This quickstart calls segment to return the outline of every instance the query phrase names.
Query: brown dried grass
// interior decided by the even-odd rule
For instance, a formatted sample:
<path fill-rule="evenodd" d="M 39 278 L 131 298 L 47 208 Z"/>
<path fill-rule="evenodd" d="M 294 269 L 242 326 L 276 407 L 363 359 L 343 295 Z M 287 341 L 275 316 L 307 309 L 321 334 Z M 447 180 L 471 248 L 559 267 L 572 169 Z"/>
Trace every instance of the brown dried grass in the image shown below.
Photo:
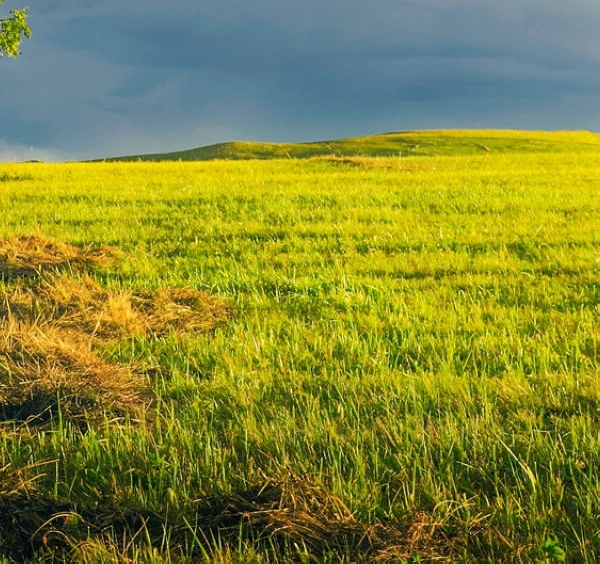
<path fill-rule="evenodd" d="M 54 418 L 60 406 L 64 415 L 81 423 L 105 412 L 120 414 L 137 414 L 147 406 L 151 395 L 147 378 L 132 367 L 107 363 L 96 352 L 105 344 L 132 337 L 154 337 L 170 333 L 209 332 L 227 317 L 227 308 L 224 302 L 206 293 L 191 289 L 163 289 L 153 292 L 110 291 L 102 288 L 90 275 L 89 268 L 105 263 L 119 254 L 108 247 L 97 250 L 82 249 L 39 236 L 0 240 L 0 278 L 4 274 L 5 286 L 0 294 L 0 419 L 45 425 Z M 76 276 L 75 269 L 83 271 Z"/>
<path fill-rule="evenodd" d="M 300 546 L 315 556 L 332 553 L 368 556 L 373 560 L 386 558 L 402 540 L 398 532 L 379 524 L 370 526 L 359 522 L 340 499 L 324 489 L 297 478 L 291 478 L 284 481 L 267 480 L 260 486 L 219 498 L 207 498 L 198 500 L 197 528 L 205 535 L 207 530 L 218 533 L 219 537 L 234 541 L 242 528 L 256 540 L 268 540 L 275 544 Z"/>
<path fill-rule="evenodd" d="M 64 243 L 42 235 L 29 235 L 0 239 L 0 279 L 10 279 L 37 276 L 48 270 L 54 271 L 74 268 L 79 270 L 93 268 L 107 263 L 121 254 L 115 249 L 104 246 L 94 248 L 89 246 L 79 247 Z"/>
<path fill-rule="evenodd" d="M 427 167 L 421 164 L 409 163 L 399 157 L 376 157 L 354 156 L 325 155 L 310 158 L 314 162 L 321 162 L 332 163 L 354 167 L 374 169 L 392 169 L 413 172 L 431 170 L 431 166 Z"/>
<path fill-rule="evenodd" d="M 317 561 L 327 554 L 362 562 L 396 562 L 406 560 L 417 554 L 424 558 L 446 561 L 446 556 L 452 552 L 454 545 L 461 545 L 465 539 L 452 538 L 443 531 L 442 525 L 430 516 L 423 513 L 416 514 L 407 527 L 399 528 L 386 525 L 380 522 L 369 524 L 359 521 L 341 499 L 322 487 L 295 476 L 290 476 L 284 480 L 267 479 L 259 486 L 226 496 L 198 499 L 198 512 L 196 522 L 197 536 L 207 538 L 207 532 L 236 544 L 241 530 L 254 540 L 267 540 L 272 544 L 303 547 Z"/>
<path fill-rule="evenodd" d="M 202 498 L 195 502 L 196 508 L 190 507 L 178 513 L 167 507 L 161 512 L 120 508 L 107 504 L 92 510 L 43 496 L 32 486 L 15 485 L 9 495 L 0 494 L 0 548 L 6 547 L 13 558 L 31 555 L 35 552 L 53 550 L 67 558 L 85 552 L 118 554 L 126 538 L 138 538 L 150 547 L 161 547 L 167 536 L 172 557 L 194 544 L 205 555 L 216 546 L 233 550 L 244 545 L 275 547 L 283 554 L 297 547 L 310 556 L 312 561 L 367 562 L 403 562 L 418 554 L 424 562 L 450 562 L 483 531 L 472 531 L 451 535 L 444 531 L 441 523 L 425 513 L 415 514 L 406 527 L 394 527 L 378 522 L 369 525 L 359 521 L 338 497 L 322 487 L 296 477 L 289 477 L 283 480 L 265 479 L 263 483 L 242 491 Z M 120 553 L 120 561 L 126 561 L 129 555 Z"/>
<path fill-rule="evenodd" d="M 89 276 L 77 279 L 65 274 L 51 274 L 40 279 L 35 284 L 19 281 L 11 286 L 0 303 L 0 319 L 10 317 L 20 322 L 37 320 L 83 333 L 90 339 L 106 341 L 128 337 L 161 336 L 170 332 L 181 333 L 210 332 L 228 317 L 228 310 L 225 302 L 214 297 L 208 293 L 189 288 L 161 289 L 154 291 L 134 292 L 125 290 L 111 291 L 102 288 Z"/>
<path fill-rule="evenodd" d="M 66 417 L 85 426 L 84 416 L 106 412 L 122 414 L 137 412 L 150 397 L 148 383 L 142 375 L 135 374 L 127 367 L 107 363 L 94 353 L 80 333 L 46 324 L 18 323 L 8 321 L 0 324 L 0 415 L 2 419 L 33 424 L 44 424 L 52 420 L 60 407 Z"/>

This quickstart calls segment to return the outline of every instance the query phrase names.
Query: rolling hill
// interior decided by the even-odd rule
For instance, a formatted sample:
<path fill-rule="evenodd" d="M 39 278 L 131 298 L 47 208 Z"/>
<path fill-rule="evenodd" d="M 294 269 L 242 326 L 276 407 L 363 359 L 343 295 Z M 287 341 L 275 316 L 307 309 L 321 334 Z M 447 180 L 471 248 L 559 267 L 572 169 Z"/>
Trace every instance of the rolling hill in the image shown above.
<path fill-rule="evenodd" d="M 108 158 L 102 160 L 110 162 L 145 161 L 196 161 L 215 160 L 294 159 L 312 158 L 329 155 L 374 157 L 468 155 L 490 152 L 537 152 L 576 151 L 586 152 L 600 150 L 600 134 L 584 131 L 563 131 L 557 132 L 506 130 L 434 130 L 422 131 L 393 132 L 368 136 L 326 141 L 299 143 L 268 143 L 236 141 L 214 144 L 176 152 L 135 155 Z"/>

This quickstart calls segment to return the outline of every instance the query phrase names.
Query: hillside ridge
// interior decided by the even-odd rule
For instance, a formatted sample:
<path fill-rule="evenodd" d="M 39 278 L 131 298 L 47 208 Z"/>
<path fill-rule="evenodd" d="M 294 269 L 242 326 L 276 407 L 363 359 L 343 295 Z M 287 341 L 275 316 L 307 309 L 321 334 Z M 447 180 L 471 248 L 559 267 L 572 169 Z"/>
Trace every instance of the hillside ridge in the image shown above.
<path fill-rule="evenodd" d="M 371 157 L 468 155 L 495 152 L 520 152 L 591 151 L 600 150 L 600 135 L 587 131 L 552 131 L 496 130 L 418 130 L 382 133 L 365 136 L 331 140 L 293 143 L 274 143 L 239 141 L 223 142 L 180 151 L 113 157 L 100 160 L 108 162 L 145 161 L 183 161 L 281 159 L 301 159 L 332 155 L 344 157 L 355 156 Z"/>

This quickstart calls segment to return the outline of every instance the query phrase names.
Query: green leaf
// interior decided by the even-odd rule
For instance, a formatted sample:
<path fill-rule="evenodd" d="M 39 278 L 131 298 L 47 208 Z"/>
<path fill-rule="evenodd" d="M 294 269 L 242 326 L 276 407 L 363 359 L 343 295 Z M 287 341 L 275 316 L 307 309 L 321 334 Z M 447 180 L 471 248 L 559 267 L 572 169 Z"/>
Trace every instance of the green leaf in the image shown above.
<path fill-rule="evenodd" d="M 14 57 L 20 54 L 19 48 L 23 37 L 31 37 L 31 30 L 27 23 L 28 8 L 22 9 L 14 9 L 10 11 L 10 16 L 0 20 L 0 58 L 5 54 L 10 57 Z M 0 0 L 3 4 L 5 0 Z"/>

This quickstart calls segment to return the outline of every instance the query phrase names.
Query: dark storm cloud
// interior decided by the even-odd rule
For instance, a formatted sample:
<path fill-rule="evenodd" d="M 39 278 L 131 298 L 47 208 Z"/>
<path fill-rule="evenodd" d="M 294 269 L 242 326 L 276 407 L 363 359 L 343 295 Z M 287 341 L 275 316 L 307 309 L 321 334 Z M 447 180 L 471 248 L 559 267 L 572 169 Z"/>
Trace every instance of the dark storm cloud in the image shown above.
<path fill-rule="evenodd" d="M 39 146 L 71 158 L 180 148 L 236 138 L 282 141 L 336 137 L 396 129 L 444 127 L 600 128 L 595 102 L 600 94 L 600 4 L 595 0 L 577 0 L 568 4 L 554 0 L 510 0 L 492 5 L 482 0 L 306 0 L 302 2 L 221 0 L 217 2 L 140 0 L 93 2 L 85 0 L 29 0 L 34 38 L 25 45 L 20 60 L 0 63 L 6 102 L 2 110 L 4 145 Z"/>

